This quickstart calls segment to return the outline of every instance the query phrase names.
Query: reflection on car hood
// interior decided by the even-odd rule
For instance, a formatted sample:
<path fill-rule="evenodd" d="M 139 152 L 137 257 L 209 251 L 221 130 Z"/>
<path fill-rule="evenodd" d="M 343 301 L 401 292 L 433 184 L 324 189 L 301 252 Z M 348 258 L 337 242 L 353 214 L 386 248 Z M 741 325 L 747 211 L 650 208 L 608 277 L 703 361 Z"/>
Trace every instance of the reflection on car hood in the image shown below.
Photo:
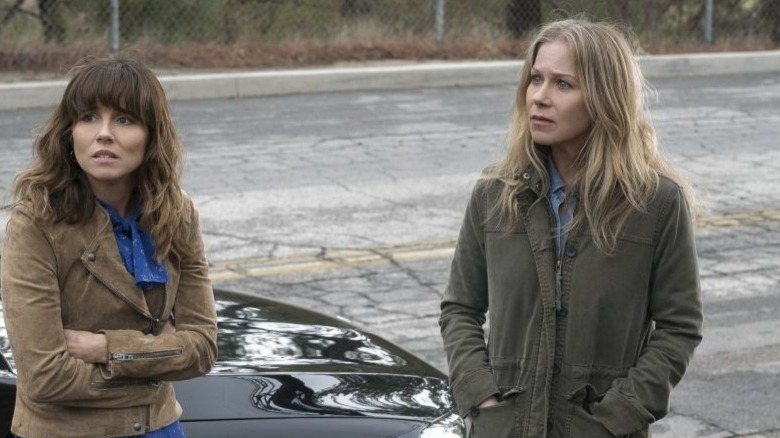
<path fill-rule="evenodd" d="M 280 370 L 342 372 L 371 372 L 445 377 L 442 373 L 411 354 L 381 338 L 357 329 L 346 321 L 269 299 L 217 290 L 215 294 L 217 298 L 219 355 L 218 364 L 212 372 L 219 374 L 252 374 L 261 371 Z"/>
<path fill-rule="evenodd" d="M 185 407 L 183 419 L 214 420 L 257 418 L 315 417 L 319 416 L 412 418 L 429 421 L 448 413 L 452 402 L 446 383 L 440 379 L 398 375 L 305 373 L 301 374 L 273 374 L 256 376 L 214 375 L 199 379 L 196 385 L 189 381 L 176 382 L 176 392 L 179 399 L 191 401 Z M 203 402 L 192 403 L 195 399 Z"/>
<path fill-rule="evenodd" d="M 405 418 L 430 421 L 451 411 L 452 401 L 444 374 L 413 355 L 382 338 L 358 329 L 347 321 L 269 299 L 217 290 L 215 294 L 217 301 L 219 358 L 209 377 L 198 379 L 197 386 L 190 381 L 176 383 L 176 390 L 182 400 L 188 400 L 183 419 L 192 418 L 218 420 L 227 419 L 313 417 L 322 416 Z M 193 405 L 192 400 L 204 400 Z"/>

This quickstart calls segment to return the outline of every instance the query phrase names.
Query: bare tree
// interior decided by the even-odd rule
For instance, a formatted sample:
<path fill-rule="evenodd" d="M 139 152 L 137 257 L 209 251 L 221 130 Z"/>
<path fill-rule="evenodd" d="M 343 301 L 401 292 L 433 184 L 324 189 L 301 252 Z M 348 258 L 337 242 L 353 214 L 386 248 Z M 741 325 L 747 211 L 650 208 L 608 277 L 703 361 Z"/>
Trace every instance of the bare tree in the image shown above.
<path fill-rule="evenodd" d="M 65 31 L 62 25 L 56 15 L 56 6 L 59 0 L 39 0 L 39 18 L 44 30 L 44 38 L 46 42 L 50 42 L 54 41 L 61 44 L 64 40 Z"/>
<path fill-rule="evenodd" d="M 519 38 L 535 28 L 542 22 L 542 13 L 541 0 L 510 0 L 506 8 L 506 25 L 514 37 Z"/>
<path fill-rule="evenodd" d="M 770 38 L 776 46 L 780 46 L 780 0 L 763 0 L 761 7 L 761 14 L 766 22 L 770 30 Z"/>

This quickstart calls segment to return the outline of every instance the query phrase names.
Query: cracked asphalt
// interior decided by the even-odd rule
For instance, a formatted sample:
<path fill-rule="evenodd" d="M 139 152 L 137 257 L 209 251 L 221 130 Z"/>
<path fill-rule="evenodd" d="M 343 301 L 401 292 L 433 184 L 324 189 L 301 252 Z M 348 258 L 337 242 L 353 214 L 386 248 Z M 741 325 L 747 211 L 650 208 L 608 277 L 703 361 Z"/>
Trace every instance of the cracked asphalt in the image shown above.
<path fill-rule="evenodd" d="M 198 204 L 215 286 L 261 294 L 348 319 L 395 342 L 447 371 L 438 328 L 439 301 L 446 285 L 453 247 L 469 193 L 481 169 L 499 156 L 515 88 L 494 86 L 335 93 L 173 103 L 173 110 L 187 149 L 185 188 Z M 670 415 L 653 426 L 654 437 L 780 437 L 780 219 L 780 76 L 764 74 L 655 80 L 659 99 L 651 104 L 651 113 L 665 154 L 693 183 L 706 211 L 697 219 L 697 237 L 705 311 L 705 337 L 689 370 L 673 396 Z M 15 172 L 29 161 L 32 136 L 48 115 L 48 110 L 0 111 L 0 189 L 6 196 Z"/>

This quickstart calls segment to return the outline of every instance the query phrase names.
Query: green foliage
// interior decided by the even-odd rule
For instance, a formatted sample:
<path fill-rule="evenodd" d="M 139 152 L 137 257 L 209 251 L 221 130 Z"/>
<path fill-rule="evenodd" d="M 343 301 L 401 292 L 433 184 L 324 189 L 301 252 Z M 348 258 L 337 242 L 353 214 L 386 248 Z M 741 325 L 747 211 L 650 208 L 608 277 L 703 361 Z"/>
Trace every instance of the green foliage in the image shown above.
<path fill-rule="evenodd" d="M 97 0 L 69 0 L 67 1 L 59 0 L 53 3 L 52 11 L 53 19 L 64 28 L 65 43 L 73 42 L 85 39 L 98 38 L 107 38 L 110 21 L 110 6 L 109 1 Z"/>
<path fill-rule="evenodd" d="M 250 34 L 263 37 L 270 40 L 279 40 L 287 38 L 330 38 L 338 31 L 340 16 L 337 8 L 332 5 L 333 1 L 302 0 L 291 2 L 281 2 L 270 8 L 266 7 L 260 26 L 255 26 L 250 22 L 247 27 Z"/>
<path fill-rule="evenodd" d="M 43 43 L 43 37 L 38 20 L 34 17 L 28 16 L 16 16 L 13 20 L 9 21 L 0 31 L 0 41 L 3 41 L 2 46 L 14 49 L 19 49 Z"/>
<path fill-rule="evenodd" d="M 244 39 L 261 39 L 271 41 L 290 39 L 328 39 L 348 37 L 368 28 L 377 35 L 420 35 L 429 37 L 434 34 L 435 0 L 120 0 L 120 32 L 123 46 L 143 38 L 166 44 L 193 42 L 209 42 L 230 43 Z M 523 5 L 538 1 L 544 20 L 585 13 L 595 18 L 607 18 L 627 23 L 637 34 L 687 38 L 701 36 L 705 1 L 699 0 L 524 0 Z M 494 38 L 511 35 L 507 22 L 508 0 L 445 0 L 445 38 L 450 40 L 470 36 Z M 110 2 L 106 0 L 51 0 L 53 6 L 48 17 L 50 24 L 64 35 L 63 44 L 100 38 L 107 42 L 110 22 Z M 776 11 L 777 0 L 719 0 L 715 2 L 714 27 L 716 36 L 746 36 L 767 35 L 778 27 L 777 18 L 765 19 L 760 14 Z M 38 11 L 32 10 L 25 14 L 17 14 L 0 29 L 0 41 L 3 46 L 39 43 L 52 38 L 52 33 L 44 34 L 40 20 L 30 15 Z M 12 4 L 14 0 L 0 0 L 0 21 Z"/>

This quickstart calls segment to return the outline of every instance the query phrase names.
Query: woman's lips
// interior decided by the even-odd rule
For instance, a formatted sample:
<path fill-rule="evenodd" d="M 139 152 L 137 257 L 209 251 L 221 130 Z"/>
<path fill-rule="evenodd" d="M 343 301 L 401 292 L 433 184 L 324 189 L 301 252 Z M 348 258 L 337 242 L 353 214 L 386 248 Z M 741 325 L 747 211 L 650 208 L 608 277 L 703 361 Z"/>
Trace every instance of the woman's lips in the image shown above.
<path fill-rule="evenodd" d="M 554 123 L 551 119 L 546 118 L 542 116 L 536 115 L 532 115 L 530 118 L 530 122 L 532 126 L 545 126 L 550 125 Z"/>
<path fill-rule="evenodd" d="M 98 161 L 99 162 L 110 162 L 115 160 L 118 159 L 118 156 L 112 152 L 104 150 L 100 150 L 92 155 L 92 158 Z"/>

